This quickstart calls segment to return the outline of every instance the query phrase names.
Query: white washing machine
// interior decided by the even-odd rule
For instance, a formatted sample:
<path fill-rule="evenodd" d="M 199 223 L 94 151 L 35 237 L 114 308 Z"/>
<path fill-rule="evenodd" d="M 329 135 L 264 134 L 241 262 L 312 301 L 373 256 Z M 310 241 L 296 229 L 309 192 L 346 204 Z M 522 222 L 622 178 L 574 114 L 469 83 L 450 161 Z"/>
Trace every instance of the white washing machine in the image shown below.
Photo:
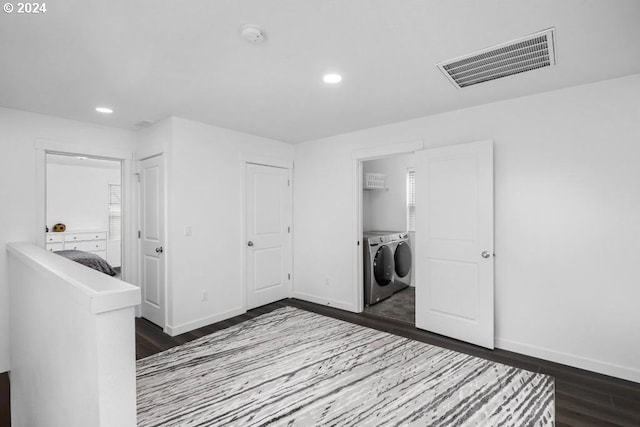
<path fill-rule="evenodd" d="M 365 305 L 372 305 L 387 298 L 410 285 L 412 265 L 409 237 L 408 232 L 376 231 L 368 231 L 363 233 L 364 267 L 364 285 Z"/>

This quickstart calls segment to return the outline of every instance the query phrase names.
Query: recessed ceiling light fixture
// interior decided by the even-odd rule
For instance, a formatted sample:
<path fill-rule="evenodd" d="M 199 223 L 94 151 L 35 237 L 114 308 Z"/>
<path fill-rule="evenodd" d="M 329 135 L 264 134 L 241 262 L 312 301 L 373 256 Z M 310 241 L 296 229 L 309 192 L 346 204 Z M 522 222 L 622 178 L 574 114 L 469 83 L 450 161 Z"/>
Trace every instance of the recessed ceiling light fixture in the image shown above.
<path fill-rule="evenodd" d="M 89 158 L 85 156 L 76 156 L 74 157 L 80 160 L 86 160 Z"/>
<path fill-rule="evenodd" d="M 106 114 L 110 114 L 113 113 L 113 109 L 106 107 L 96 107 L 95 111 Z"/>
<path fill-rule="evenodd" d="M 342 76 L 338 74 L 332 74 L 334 73 L 330 74 L 327 74 L 323 76 L 323 80 L 325 83 L 332 84 L 336 84 L 342 81 Z"/>

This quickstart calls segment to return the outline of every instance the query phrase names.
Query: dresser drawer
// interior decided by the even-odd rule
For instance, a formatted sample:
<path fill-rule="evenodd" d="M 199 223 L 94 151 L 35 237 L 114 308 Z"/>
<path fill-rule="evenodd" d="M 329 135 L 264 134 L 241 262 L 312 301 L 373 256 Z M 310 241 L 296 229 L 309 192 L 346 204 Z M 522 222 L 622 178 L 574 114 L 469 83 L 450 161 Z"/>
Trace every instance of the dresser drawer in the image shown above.
<path fill-rule="evenodd" d="M 79 250 L 88 252 L 105 251 L 106 249 L 106 241 L 102 240 L 98 241 L 82 241 L 72 242 L 66 241 L 64 244 L 64 250 Z"/>
<path fill-rule="evenodd" d="M 53 252 L 54 251 L 59 251 L 64 249 L 64 247 L 63 243 L 47 243 L 46 246 L 46 250 Z"/>
<path fill-rule="evenodd" d="M 97 232 L 93 233 L 72 233 L 66 234 L 64 239 L 66 242 L 84 241 L 93 240 L 106 240 L 107 236 L 107 232 Z"/>
<path fill-rule="evenodd" d="M 63 235 L 61 234 L 53 234 L 47 233 L 46 238 L 46 243 L 54 243 L 63 242 Z"/>

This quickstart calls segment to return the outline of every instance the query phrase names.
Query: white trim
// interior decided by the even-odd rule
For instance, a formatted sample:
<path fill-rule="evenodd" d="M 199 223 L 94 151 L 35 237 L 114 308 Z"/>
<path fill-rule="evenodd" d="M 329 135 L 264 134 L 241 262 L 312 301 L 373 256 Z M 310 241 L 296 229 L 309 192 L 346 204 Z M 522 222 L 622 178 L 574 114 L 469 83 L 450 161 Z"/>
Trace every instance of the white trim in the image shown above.
<path fill-rule="evenodd" d="M 218 314 L 202 318 L 176 326 L 167 325 L 164 331 L 171 336 L 175 336 L 184 333 L 228 319 L 232 317 L 246 313 L 244 308 L 241 307 Z"/>
<path fill-rule="evenodd" d="M 239 190 L 241 195 L 241 214 L 239 217 L 241 234 L 240 255 L 240 270 L 241 284 L 242 308 L 246 313 L 247 308 L 246 259 L 246 251 L 245 242 L 247 242 L 246 219 L 246 166 L 247 164 L 242 153 L 240 153 L 240 166 L 239 170 L 240 176 L 239 182 L 240 186 Z"/>
<path fill-rule="evenodd" d="M 423 140 L 416 140 L 413 141 L 388 145 L 369 148 L 360 149 L 352 151 L 352 159 L 363 160 L 372 160 L 378 158 L 386 157 L 392 155 L 409 153 L 421 150 L 425 148 Z"/>
<path fill-rule="evenodd" d="M 61 141 L 44 138 L 36 138 L 34 142 L 34 148 L 37 150 L 42 150 L 51 153 L 86 155 L 90 157 L 99 157 L 111 159 L 132 159 L 133 152 L 125 150 L 110 148 L 90 146 L 82 144 Z"/>
<path fill-rule="evenodd" d="M 46 210 L 47 212 L 46 183 L 47 169 L 46 154 L 45 150 L 36 148 L 36 231 L 36 245 L 42 248 L 46 248 Z"/>
<path fill-rule="evenodd" d="M 267 166 L 288 169 L 293 169 L 293 160 L 289 160 L 269 157 L 263 156 L 254 155 L 250 153 L 241 153 L 241 159 L 243 163 L 248 163 Z"/>
<path fill-rule="evenodd" d="M 354 290 L 355 306 L 356 312 L 361 313 L 364 309 L 364 298 L 363 265 L 364 261 L 363 252 L 364 245 L 363 236 L 363 208 L 362 204 L 363 198 L 363 162 L 359 160 L 355 160 L 355 166 L 356 182 L 354 191 L 355 193 L 355 208 L 356 212 L 355 221 L 355 235 L 353 238 L 356 243 L 352 252 L 352 259 L 356 260 L 356 268 L 354 274 L 354 281 L 357 285 Z"/>
<path fill-rule="evenodd" d="M 321 305 L 340 309 L 351 312 L 357 313 L 359 312 L 353 304 L 347 303 L 340 301 L 319 297 L 305 293 L 297 292 L 293 292 L 293 298 L 299 299 Z"/>
<path fill-rule="evenodd" d="M 495 342 L 496 347 L 505 350 L 510 351 L 529 356 L 582 369 L 635 382 L 640 384 L 640 370 L 633 368 L 588 358 L 569 353 L 562 352 L 542 347 L 527 344 L 502 338 L 496 337 Z"/>

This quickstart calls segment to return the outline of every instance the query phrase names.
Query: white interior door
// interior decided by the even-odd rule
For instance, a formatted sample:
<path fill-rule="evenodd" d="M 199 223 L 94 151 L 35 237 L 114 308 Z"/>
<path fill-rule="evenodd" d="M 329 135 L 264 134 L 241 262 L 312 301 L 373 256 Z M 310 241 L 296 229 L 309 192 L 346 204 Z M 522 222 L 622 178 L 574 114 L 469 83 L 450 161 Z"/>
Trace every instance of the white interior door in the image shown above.
<path fill-rule="evenodd" d="M 246 268 L 247 308 L 249 309 L 264 305 L 291 296 L 290 268 L 291 264 L 290 245 L 290 171 L 287 169 L 246 163 L 246 170 Z"/>
<path fill-rule="evenodd" d="M 161 155 L 144 160 L 140 162 L 140 184 L 141 250 L 140 258 L 141 262 L 141 280 L 142 302 L 141 306 L 142 316 L 161 327 L 165 327 L 165 252 L 164 243 L 165 239 L 164 208 L 164 159 Z"/>
<path fill-rule="evenodd" d="M 477 142 L 420 151 L 416 153 L 416 327 L 489 348 L 494 349 L 494 272 L 493 249 L 493 150 L 491 141 Z"/>

